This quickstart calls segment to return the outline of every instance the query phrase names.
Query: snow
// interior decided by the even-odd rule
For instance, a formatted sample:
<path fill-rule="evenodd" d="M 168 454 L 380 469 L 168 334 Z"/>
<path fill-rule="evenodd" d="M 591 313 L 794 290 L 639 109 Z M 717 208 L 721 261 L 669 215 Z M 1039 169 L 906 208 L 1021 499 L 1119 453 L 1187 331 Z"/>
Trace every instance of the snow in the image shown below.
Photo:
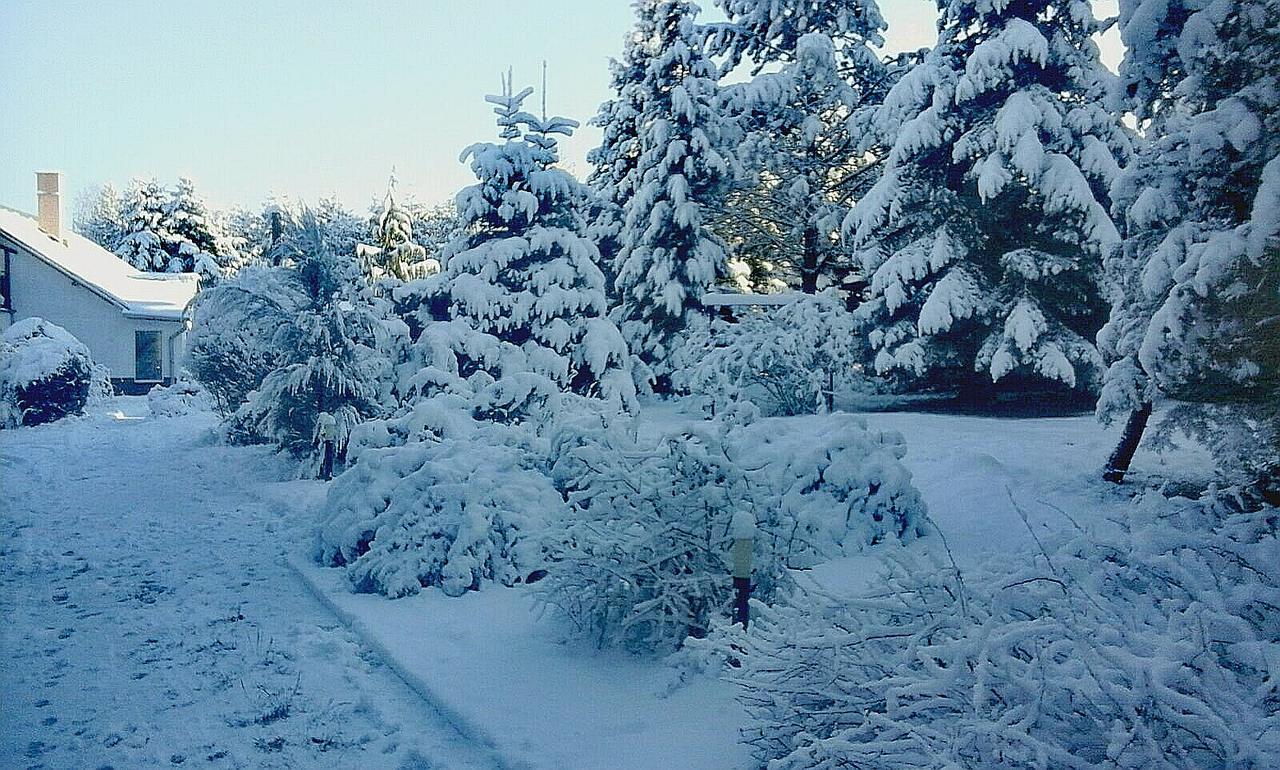
<path fill-rule="evenodd" d="M 198 279 L 194 274 L 148 273 L 141 271 L 87 239 L 69 231 L 65 232 L 62 240 L 55 239 L 40 229 L 36 218 L 0 206 L 0 231 L 69 276 L 88 285 L 124 309 L 126 315 L 148 318 L 181 319 L 198 289 Z"/>
<path fill-rule="evenodd" d="M 219 768 L 489 768 L 502 766 L 487 746 L 469 739 L 401 682 L 376 654 L 314 599 L 282 561 L 285 546 L 302 536 L 293 505 L 314 498 L 318 483 L 281 481 L 293 472 L 263 449 L 213 446 L 209 412 L 161 420 L 150 418 L 145 397 L 120 398 L 92 417 L 0 433 L 0 521 L 4 567 L 0 574 L 0 612 L 6 620 L 0 635 L 0 767 L 141 767 L 189 765 Z"/>
<path fill-rule="evenodd" d="M 211 443 L 212 415 L 197 412 L 155 420 L 143 398 L 121 398 L 91 418 L 0 434 L 5 569 L 0 575 L 0 608 L 9 622 L 0 637 L 0 686 L 8 694 L 0 711 L 0 764 L 143 767 L 188 763 L 218 767 L 478 767 L 733 770 L 755 767 L 737 733 L 747 720 L 731 684 L 701 675 L 681 679 L 661 661 L 585 649 L 567 641 L 552 617 L 537 613 L 531 587 L 488 587 L 451 599 L 435 588 L 398 601 L 351 593 L 341 571 L 311 565 L 307 530 L 326 488 L 322 482 L 284 482 L 294 471 L 261 447 L 222 447 Z M 1031 562 L 1036 557 L 1035 535 L 1062 527 L 1068 516 L 1087 529 L 1101 531 L 1128 503 L 1100 489 L 1095 477 L 1118 431 L 1099 427 L 1091 416 L 1018 420 L 908 413 L 864 414 L 871 430 L 901 433 L 907 449 L 904 462 L 961 569 L 992 558 Z M 801 580 L 833 596 L 853 595 L 875 577 L 880 551 L 870 548 L 797 574 Z M 643 440 L 671 433 L 698 417 L 685 402 L 646 404 L 638 431 Z M 761 422 L 761 430 L 786 426 L 795 437 L 837 425 L 828 415 Z M 1160 459 L 1162 473 L 1196 474 L 1208 467 L 1205 456 L 1189 452 Z M 931 528 L 925 537 L 891 549 L 935 553 L 942 543 Z M 1140 450 L 1134 473 L 1151 472 L 1156 458 Z"/>
<path fill-rule="evenodd" d="M 8 327 L 0 338 L 0 389 L 0 393 L 9 388 L 19 390 L 35 382 L 47 379 L 64 367 L 75 357 L 87 362 L 91 360 L 89 351 L 81 342 L 60 326 L 37 317 L 22 319 Z"/>

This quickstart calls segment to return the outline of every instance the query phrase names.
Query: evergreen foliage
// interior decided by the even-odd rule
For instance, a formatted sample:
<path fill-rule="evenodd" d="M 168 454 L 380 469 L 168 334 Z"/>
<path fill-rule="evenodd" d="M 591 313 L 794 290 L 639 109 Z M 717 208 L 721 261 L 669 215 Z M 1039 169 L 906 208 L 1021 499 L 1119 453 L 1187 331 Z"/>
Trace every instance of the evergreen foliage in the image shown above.
<path fill-rule="evenodd" d="M 191 367 L 226 410 L 235 398 L 243 398 L 228 419 L 228 431 L 234 440 L 270 442 L 318 467 L 322 450 L 317 433 L 320 414 L 331 414 L 337 422 L 336 446 L 341 453 L 353 425 L 382 413 L 389 403 L 395 326 L 385 322 L 381 306 L 366 292 L 353 259 L 335 255 L 316 214 L 304 210 L 292 257 L 283 267 L 246 270 L 207 293 L 198 311 L 221 310 L 224 314 L 194 341 Z M 238 366 L 254 367 L 241 378 L 226 378 L 224 374 Z M 261 378 L 249 393 L 244 390 L 260 373 Z"/>
<path fill-rule="evenodd" d="M 1111 317 L 1098 340 L 1110 363 L 1098 410 L 1106 422 L 1165 397 L 1176 401 L 1162 423 L 1161 435 L 1186 431 L 1211 448 L 1225 472 L 1240 480 L 1270 479 L 1271 485 L 1280 483 L 1280 154 L 1280 2 L 1122 2 L 1121 35 L 1128 49 L 1121 70 L 1120 102 L 1140 119 L 1147 142 L 1114 185 L 1116 218 L 1125 233 L 1124 247 L 1106 266 L 1113 288 Z"/>
<path fill-rule="evenodd" d="M 619 304 L 614 314 L 634 354 L 653 371 L 660 391 L 669 387 L 671 345 L 675 336 L 700 307 L 701 296 L 724 270 L 727 256 L 723 242 L 710 230 L 708 209 L 718 207 L 735 173 L 736 163 L 724 150 L 733 133 L 718 106 L 718 71 L 702 49 L 702 34 L 693 20 L 697 8 L 685 0 L 655 0 L 641 4 L 643 32 L 652 19 L 652 41 L 647 44 L 650 55 L 629 97 L 637 127 L 634 167 L 627 172 L 629 179 L 615 183 L 625 194 L 616 286 Z"/>
<path fill-rule="evenodd" d="M 1119 245 L 1119 234 L 1107 214 L 1107 189 L 1129 152 L 1130 136 L 1102 103 L 1110 80 L 1091 38 L 1101 28 L 1085 0 L 1040 0 L 1013 4 L 983 0 L 941 0 L 938 45 L 897 81 L 873 113 L 872 133 L 890 148 L 882 174 L 846 217 L 843 230 L 856 246 L 870 284 L 864 308 L 878 372 L 901 372 L 936 383 L 995 382 L 1014 374 L 1090 391 L 1098 387 L 1102 362 L 1092 340 L 1102 321 L 1102 301 L 1098 278 L 1102 259 Z"/>
<path fill-rule="evenodd" d="M 458 194 L 457 206 L 464 229 L 443 249 L 444 270 L 432 282 L 444 297 L 442 321 L 425 325 L 416 347 L 418 369 L 411 389 L 423 394 L 446 391 L 475 395 L 480 410 L 503 421 L 526 419 L 553 393 L 565 392 L 608 400 L 621 409 L 633 408 L 635 392 L 626 345 L 606 313 L 604 279 L 597 265 L 600 253 L 586 235 L 581 206 L 587 194 L 584 186 L 558 167 L 555 135 L 569 135 L 577 123 L 561 117 L 537 118 L 520 108 L 532 89 L 514 94 L 507 79 L 503 95 L 485 97 L 494 106 L 504 144 L 478 143 L 463 151 L 479 181 Z"/>
<path fill-rule="evenodd" d="M 767 288 L 770 279 L 780 280 L 806 293 L 842 283 L 853 270 L 851 254 L 838 238 L 840 219 L 855 200 L 869 187 L 883 154 L 868 146 L 858 128 L 889 85 L 893 73 L 871 49 L 884 44 L 881 34 L 885 26 L 875 2 L 841 2 L 724 0 L 727 23 L 711 26 L 710 49 L 725 56 L 724 71 L 737 66 L 745 59 L 754 64 L 755 77 L 745 84 L 725 87 L 726 110 L 737 119 L 745 138 L 736 151 L 748 173 L 739 180 L 716 224 L 739 258 L 752 266 L 752 284 Z"/>
<path fill-rule="evenodd" d="M 116 241 L 114 252 L 140 270 L 155 272 L 195 272 L 207 283 L 215 282 L 223 273 L 218 250 L 221 239 L 217 222 L 195 192 L 192 181 L 182 177 L 171 191 L 167 191 L 154 179 L 146 181 L 135 180 L 126 193 L 120 207 L 123 233 Z"/>

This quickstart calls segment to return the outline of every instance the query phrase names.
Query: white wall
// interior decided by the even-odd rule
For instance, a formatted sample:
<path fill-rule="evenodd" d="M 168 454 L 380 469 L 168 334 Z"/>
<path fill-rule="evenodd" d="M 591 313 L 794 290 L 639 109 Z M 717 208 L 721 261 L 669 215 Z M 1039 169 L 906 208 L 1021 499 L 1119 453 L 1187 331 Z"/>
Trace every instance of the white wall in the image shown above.
<path fill-rule="evenodd" d="M 37 315 L 64 328 L 88 347 L 95 362 L 109 368 L 112 378 L 133 379 L 135 375 L 135 330 L 161 331 L 164 351 L 163 362 L 163 377 L 173 378 L 171 357 L 168 353 L 171 336 L 182 330 L 182 322 L 133 319 L 125 317 L 118 306 L 29 253 L 17 243 L 17 251 L 11 258 L 10 286 L 12 295 L 13 322 Z M 180 367 L 182 348 L 177 350 Z M 184 337 L 179 337 L 178 344 L 183 344 Z"/>

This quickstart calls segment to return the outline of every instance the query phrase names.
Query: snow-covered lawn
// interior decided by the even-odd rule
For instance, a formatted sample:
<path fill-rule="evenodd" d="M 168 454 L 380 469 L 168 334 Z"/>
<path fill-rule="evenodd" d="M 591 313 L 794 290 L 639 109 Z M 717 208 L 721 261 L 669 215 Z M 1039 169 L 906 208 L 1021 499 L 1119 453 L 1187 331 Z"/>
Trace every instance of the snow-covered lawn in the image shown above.
<path fill-rule="evenodd" d="M 601 653 L 564 641 L 554 618 L 540 616 L 529 589 L 492 587 L 452 600 L 434 588 L 400 600 L 351 593 L 340 571 L 315 567 L 299 556 L 297 567 L 338 609 L 359 633 L 397 662 L 407 678 L 475 732 L 486 735 L 506 756 L 538 768 L 670 768 L 717 770 L 754 767 L 746 746 L 737 742 L 737 730 L 748 719 L 727 683 L 700 678 L 673 691 L 674 671 L 664 664 L 613 653 Z M 1069 526 L 1066 515 L 1085 527 L 1102 527 L 1128 503 L 1098 481 L 1101 466 L 1115 439 L 1115 431 L 1101 428 L 1091 416 L 1019 420 L 915 413 L 865 414 L 870 428 L 901 431 L 908 443 L 905 461 L 962 568 L 992 557 L 1032 561 L 1039 554 L 1031 534 Z M 878 573 L 878 549 L 822 565 L 802 576 L 801 581 L 833 594 L 863 590 Z M 676 430 L 691 418 L 684 403 L 646 405 L 640 432 L 651 439 Z M 907 547 L 921 552 L 943 547 L 935 532 Z M 826 419 L 816 416 L 785 419 L 801 424 Z M 1183 455 L 1183 466 L 1203 460 L 1194 455 Z M 1152 455 L 1140 454 L 1141 463 L 1157 462 Z M 1028 515 L 1025 523 L 1010 498 Z"/>
<path fill-rule="evenodd" d="M 491 751 L 464 738 L 408 688 L 313 596 L 280 557 L 310 522 L 294 520 L 294 510 L 270 501 L 307 482 L 279 483 L 290 471 L 266 449 L 214 446 L 209 415 L 164 419 L 149 418 L 145 399 L 121 399 L 111 408 L 123 410 L 122 420 L 101 414 L 35 428 L 0 431 L 0 765 L 7 768 L 294 767 L 368 768 L 493 767 Z"/>
<path fill-rule="evenodd" d="M 707 678 L 672 689 L 673 671 L 663 664 L 565 643 L 554 619 L 537 615 L 529 590 L 491 587 L 453 600 L 434 588 L 398 601 L 351 593 L 340 573 L 310 564 L 310 532 L 324 484 L 289 480 L 292 469 L 264 448 L 222 447 L 213 441 L 211 415 L 151 418 L 142 399 L 119 399 L 119 415 L 100 414 L 41 427 L 0 432 L 2 594 L 0 764 L 7 766 L 421 767 L 644 768 L 746 768 L 752 760 L 736 734 L 746 717 L 729 684 Z M 1034 559 L 1032 532 L 1066 526 L 1068 515 L 1083 527 L 1101 526 L 1124 500 L 1097 482 L 1098 470 L 1115 437 L 1089 417 L 1015 420 L 909 413 L 866 414 L 870 427 L 903 432 L 908 444 L 906 460 L 938 526 L 962 568 L 988 558 Z M 819 566 L 802 577 L 828 592 L 856 591 L 875 575 L 877 556 L 870 552 Z M 642 434 L 658 435 L 691 418 L 677 404 L 646 407 Z M 936 532 L 908 547 L 940 549 Z M 1183 475 L 1203 459 L 1186 454 L 1178 459 Z"/>

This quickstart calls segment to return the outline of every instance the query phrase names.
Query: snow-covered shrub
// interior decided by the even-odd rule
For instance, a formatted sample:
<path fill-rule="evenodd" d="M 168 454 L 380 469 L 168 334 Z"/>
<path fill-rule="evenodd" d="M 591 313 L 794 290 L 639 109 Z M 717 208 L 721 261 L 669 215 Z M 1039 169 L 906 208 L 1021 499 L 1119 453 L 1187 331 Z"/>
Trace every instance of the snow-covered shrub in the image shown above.
<path fill-rule="evenodd" d="M 215 389 L 225 386 L 215 378 L 227 364 L 243 359 L 269 367 L 262 379 L 228 418 L 226 429 L 231 440 L 272 443 L 318 468 L 323 453 L 318 436 L 321 414 L 330 414 L 336 421 L 335 445 L 340 455 L 352 426 L 383 412 L 391 396 L 392 367 L 397 335 L 403 332 L 403 325 L 385 318 L 385 303 L 374 297 L 361 278 L 355 260 L 334 254 L 326 232 L 314 213 L 306 210 L 293 258 L 284 267 L 267 269 L 268 276 L 241 278 L 246 269 L 220 288 L 220 304 L 230 304 L 230 313 L 219 324 L 230 335 L 213 339 L 220 345 L 208 347 L 217 354 L 193 363 L 193 370 Z M 244 325 L 237 331 L 229 326 L 230 319 L 240 319 Z"/>
<path fill-rule="evenodd" d="M 542 599 L 566 616 L 577 632 L 602 646 L 617 645 L 637 650 L 671 651 L 687 637 L 704 636 L 714 616 L 727 613 L 732 595 L 728 557 L 735 514 L 750 513 L 756 522 L 754 584 L 756 597 L 768 602 L 789 580 L 787 566 L 802 566 L 889 538 L 915 536 L 924 507 L 900 463 L 901 439 L 871 434 L 853 418 L 829 430 L 766 444 L 758 434 L 730 427 L 724 420 L 703 423 L 648 447 L 619 429 L 579 420 L 554 434 L 551 472 L 570 503 L 567 512 L 548 531 L 548 577 L 542 582 Z"/>
<path fill-rule="evenodd" d="M 1280 612 L 1280 542 L 1276 538 L 1277 508 L 1243 512 L 1224 497 L 1170 501 L 1152 492 L 1107 536 L 1077 532 L 1047 544 L 1042 554 L 1015 567 L 1007 561 L 959 576 L 951 565 L 896 561 L 865 597 L 832 602 L 804 596 L 793 608 L 766 613 L 741 640 L 740 697 L 753 718 L 744 736 L 769 768 L 1070 768 L 1125 767 L 1193 769 L 1271 767 L 1280 752 Z"/>
<path fill-rule="evenodd" d="M 852 315 L 832 291 L 818 295 L 806 296 L 778 309 L 764 312 L 747 312 L 737 323 L 720 320 L 693 326 L 681 350 L 674 378 L 676 386 L 711 399 L 718 410 L 736 401 L 751 400 L 766 414 L 781 415 L 812 414 L 822 410 L 836 394 L 866 388 L 862 367 L 864 342 Z"/>
<path fill-rule="evenodd" d="M 70 415 L 82 414 L 85 406 L 97 389 L 109 388 L 104 371 L 94 365 L 88 349 L 65 329 L 41 318 L 33 317 L 16 322 L 7 329 L 0 340 L 0 427 L 32 426 L 54 421 Z"/>
<path fill-rule="evenodd" d="M 728 610 L 733 593 L 729 569 L 730 528 L 735 514 L 754 508 L 746 474 L 729 456 L 722 436 L 712 425 L 662 440 L 656 447 L 641 447 L 620 430 L 575 428 L 557 434 L 553 471 L 560 486 L 567 490 L 571 510 L 550 528 L 548 542 L 549 575 L 540 583 L 542 599 L 566 617 L 577 633 L 601 646 L 622 646 L 637 650 L 673 651 L 685 637 L 704 635 L 711 616 Z M 786 577 L 781 554 L 772 550 L 770 538 L 758 538 L 755 551 L 757 595 L 769 599 Z"/>
<path fill-rule="evenodd" d="M 199 383 L 188 379 L 181 379 L 168 386 L 155 386 L 147 393 L 148 405 L 153 416 L 161 417 L 177 417 L 199 412 L 212 411 L 213 405 L 208 393 Z"/>
<path fill-rule="evenodd" d="M 909 540 L 923 534 L 926 506 L 912 482 L 910 473 L 900 461 L 908 450 L 900 433 L 869 430 L 862 417 L 840 414 L 794 426 L 767 420 L 734 430 L 730 437 L 733 457 L 743 468 L 749 468 L 761 513 L 756 514 L 776 541 L 774 548 L 785 555 L 786 567 L 804 567 L 891 540 Z"/>
<path fill-rule="evenodd" d="M 200 292 L 195 303 L 195 321 L 187 354 L 186 366 L 209 394 L 219 412 L 227 416 L 236 411 L 274 368 L 281 352 L 273 343 L 279 319 L 297 312 L 303 301 L 292 283 L 287 269 L 255 264 L 242 268 L 232 278 Z"/>
<path fill-rule="evenodd" d="M 354 589 L 397 597 L 411 594 L 426 586 L 438 586 L 451 597 L 479 588 L 484 580 L 511 585 L 522 581 L 543 565 L 538 540 L 547 519 L 563 506 L 563 499 L 541 467 L 545 453 L 537 450 L 532 433 L 518 426 L 474 420 L 469 403 L 459 395 L 442 395 L 426 400 L 410 413 L 396 420 L 379 420 L 361 427 L 352 441 L 353 466 L 333 482 L 322 510 L 317 557 L 323 565 L 344 567 Z"/>

